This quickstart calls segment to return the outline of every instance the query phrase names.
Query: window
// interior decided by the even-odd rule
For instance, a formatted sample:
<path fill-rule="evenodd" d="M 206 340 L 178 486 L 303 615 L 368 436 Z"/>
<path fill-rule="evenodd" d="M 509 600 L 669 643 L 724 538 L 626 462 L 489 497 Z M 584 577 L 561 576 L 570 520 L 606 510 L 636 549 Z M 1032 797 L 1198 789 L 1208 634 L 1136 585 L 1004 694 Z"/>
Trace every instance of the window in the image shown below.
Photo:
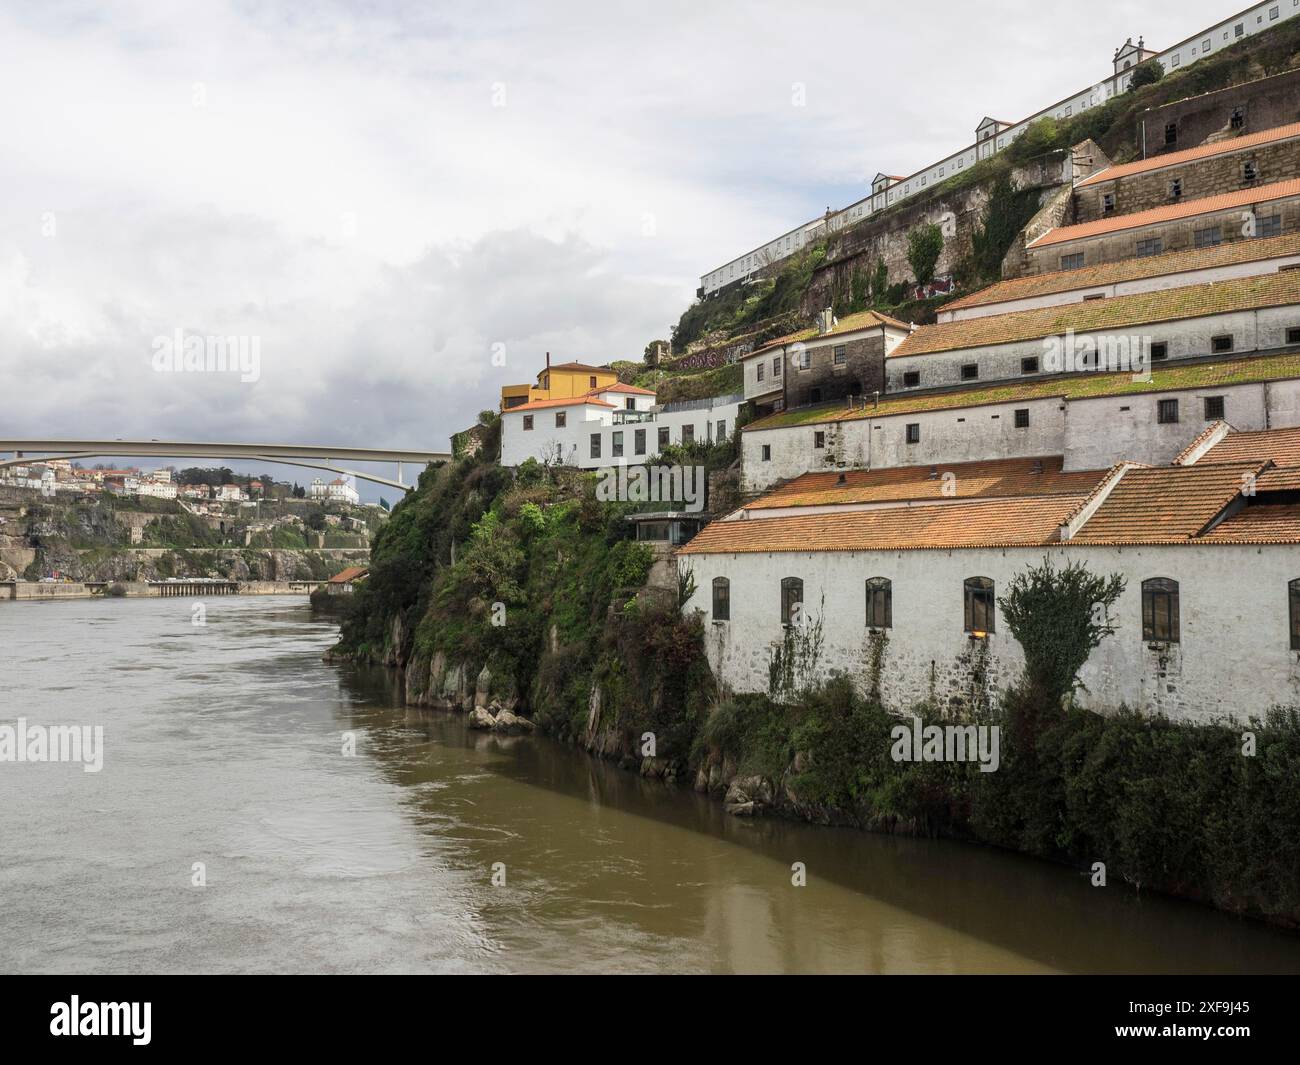
<path fill-rule="evenodd" d="M 534 427 L 534 415 L 524 415 L 523 420 L 523 431 L 532 431 Z"/>
<path fill-rule="evenodd" d="M 1148 642 L 1179 642 L 1179 591 L 1177 582 L 1167 578 L 1150 578 L 1142 582 L 1142 639 Z"/>
<path fill-rule="evenodd" d="M 1243 163 L 1242 172 L 1242 178 L 1244 182 L 1253 182 L 1257 180 L 1258 176 L 1258 168 L 1255 160 L 1247 160 Z"/>
<path fill-rule="evenodd" d="M 1182 184 L 1181 179 L 1173 179 L 1169 185 L 1169 197 L 1176 200 L 1180 198 L 1182 194 Z"/>
<path fill-rule="evenodd" d="M 765 462 L 771 460 L 771 445 L 763 444 L 761 450 L 761 460 Z"/>
<path fill-rule="evenodd" d="M 1230 118 L 1230 127 L 1233 129 L 1241 129 L 1244 124 L 1244 111 L 1242 107 L 1233 107 Z"/>
<path fill-rule="evenodd" d="M 809 369 L 811 364 L 811 351 L 805 347 L 800 349 L 796 356 L 799 368 L 805 370 Z"/>
<path fill-rule="evenodd" d="M 682 425 L 681 434 L 681 440 L 683 445 L 693 444 L 694 440 L 694 424 Z"/>
<path fill-rule="evenodd" d="M 615 431 L 612 433 L 611 448 L 611 457 L 622 457 L 624 452 L 623 445 L 623 431 Z"/>
<path fill-rule="evenodd" d="M 772 359 L 772 374 L 773 378 L 782 376 L 782 362 L 779 356 Z"/>
<path fill-rule="evenodd" d="M 1288 587 L 1289 613 L 1290 629 L 1290 647 L 1294 650 L 1300 650 L 1300 578 L 1289 581 Z"/>
<path fill-rule="evenodd" d="M 1072 270 L 1084 267 L 1084 252 L 1078 252 L 1060 256 L 1060 270 Z"/>
<path fill-rule="evenodd" d="M 871 628 L 892 628 L 892 587 L 889 579 L 881 577 L 873 577 L 865 581 L 866 607 L 866 627 Z"/>
<path fill-rule="evenodd" d="M 824 449 L 825 445 L 825 431 L 814 431 L 814 449 Z"/>
<path fill-rule="evenodd" d="M 1234 26 L 1234 37 L 1239 37 L 1243 36 L 1244 32 L 1244 24 L 1239 23 Z"/>
<path fill-rule="evenodd" d="M 646 430 L 642 428 L 634 430 L 634 454 L 639 455 L 646 455 Z"/>
<path fill-rule="evenodd" d="M 1260 238 L 1278 236 L 1282 231 L 1282 216 L 1278 214 L 1269 216 L 1257 217 L 1255 235 Z"/>
<path fill-rule="evenodd" d="M 1015 428 L 1025 428 L 1029 427 L 1030 421 L 1030 412 L 1028 408 L 1014 409 L 1014 424 Z"/>
<path fill-rule="evenodd" d="M 979 368 L 977 363 L 970 363 L 961 365 L 961 380 L 973 380 L 978 378 L 979 374 Z"/>
<path fill-rule="evenodd" d="M 1177 398 L 1158 400 L 1158 424 L 1173 424 L 1179 422 L 1179 406 Z"/>
<path fill-rule="evenodd" d="M 919 423 L 908 423 L 906 426 L 906 443 L 913 444 L 920 442 L 920 427 Z"/>
<path fill-rule="evenodd" d="M 1101 196 L 1101 209 L 1104 214 L 1108 214 L 1113 212 L 1115 208 L 1115 199 L 1114 194 L 1108 193 Z"/>
<path fill-rule="evenodd" d="M 1152 361 L 1159 361 L 1167 359 L 1167 342 L 1155 342 L 1150 344 L 1150 357 Z"/>
<path fill-rule="evenodd" d="M 1026 357 L 1021 359 L 1021 370 L 1022 374 L 1036 374 L 1039 370 L 1039 361 L 1038 357 Z"/>
<path fill-rule="evenodd" d="M 1165 133 L 1164 138 L 1166 146 L 1176 144 L 1177 140 L 1177 127 L 1176 123 L 1168 123 L 1165 127 Z"/>
<path fill-rule="evenodd" d="M 721 419 L 717 421 L 716 428 L 716 441 L 721 442 L 725 440 L 727 435 L 726 426 L 727 424 L 725 419 Z"/>
<path fill-rule="evenodd" d="M 1204 417 L 1206 421 L 1223 420 L 1225 412 L 1225 397 L 1220 395 L 1204 397 Z"/>
<path fill-rule="evenodd" d="M 1233 337 L 1230 335 L 1221 335 L 1212 337 L 1211 342 L 1211 350 L 1215 353 L 1224 353 L 1233 351 Z"/>
<path fill-rule="evenodd" d="M 657 433 L 658 445 L 659 450 L 670 445 L 670 429 L 667 427 L 659 427 Z"/>
<path fill-rule="evenodd" d="M 1147 238 L 1136 241 L 1135 256 L 1143 257 L 1161 254 L 1162 248 L 1162 240 L 1159 238 Z"/>
<path fill-rule="evenodd" d="M 807 395 L 807 400 L 808 404 L 816 404 L 821 402 L 822 398 L 822 392 L 820 387 L 815 387 L 808 390 Z"/>
<path fill-rule="evenodd" d="M 1269 9 L 1269 16 L 1270 22 L 1279 18 L 1279 8 L 1275 6 Z"/>
<path fill-rule="evenodd" d="M 1222 239 L 1220 226 L 1215 226 L 1202 229 L 1194 230 L 1194 244 L 1197 248 L 1218 246 Z"/>
<path fill-rule="evenodd" d="M 781 623 L 785 625 L 798 624 L 803 600 L 803 582 L 800 578 L 792 577 L 782 578 L 781 585 Z"/>
<path fill-rule="evenodd" d="M 592 433 L 590 436 L 590 458 L 601 458 L 601 438 L 599 433 Z"/>
<path fill-rule="evenodd" d="M 1208 52 L 1211 47 L 1211 40 L 1208 38 L 1202 42 L 1202 52 Z"/>
<path fill-rule="evenodd" d="M 839 366 L 846 365 L 847 358 L 846 345 L 837 345 L 833 351 L 833 364 Z"/>
<path fill-rule="evenodd" d="M 995 632 L 994 581 L 985 577 L 972 577 L 964 581 L 964 631 L 980 634 Z"/>
<path fill-rule="evenodd" d="M 1300 327 L 1289 327 L 1286 332 L 1286 342 L 1289 344 L 1300 344 Z"/>
<path fill-rule="evenodd" d="M 625 409 L 630 410 L 636 410 L 635 399 L 630 397 L 625 400 Z"/>
<path fill-rule="evenodd" d="M 763 363 L 759 362 L 756 368 L 756 380 L 761 383 L 765 378 L 765 367 Z"/>
<path fill-rule="evenodd" d="M 561 411 L 555 413 L 555 426 L 558 428 L 562 428 L 566 427 L 567 421 L 567 412 Z"/>
<path fill-rule="evenodd" d="M 594 390 L 597 386 L 597 377 L 593 375 L 589 377 L 589 388 Z"/>
<path fill-rule="evenodd" d="M 903 375 L 903 383 L 904 387 L 914 387 L 920 385 L 920 376 L 919 371 L 906 371 Z"/>
<path fill-rule="evenodd" d="M 717 577 L 712 580 L 712 621 L 730 621 L 729 579 L 721 577 Z"/>

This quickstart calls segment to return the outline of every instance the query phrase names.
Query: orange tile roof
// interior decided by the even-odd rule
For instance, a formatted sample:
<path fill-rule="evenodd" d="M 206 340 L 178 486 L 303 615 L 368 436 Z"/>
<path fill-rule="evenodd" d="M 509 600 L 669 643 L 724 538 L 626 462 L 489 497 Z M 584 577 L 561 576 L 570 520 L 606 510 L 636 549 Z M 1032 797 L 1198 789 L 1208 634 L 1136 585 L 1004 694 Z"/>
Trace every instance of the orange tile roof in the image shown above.
<path fill-rule="evenodd" d="M 1056 271 L 1002 281 L 943 305 L 940 312 L 958 310 L 1172 274 L 1300 254 L 1300 231 L 1274 237 L 1236 241 L 1212 247 L 1173 252 L 1065 271 Z"/>
<path fill-rule="evenodd" d="M 762 346 L 742 356 L 742 360 L 771 350 L 777 347 L 801 341 L 807 342 L 824 337 L 840 336 L 854 331 L 882 326 L 886 326 L 905 331 L 911 331 L 911 325 L 875 311 L 869 310 L 853 314 L 837 322 L 831 332 L 821 335 L 815 326 L 771 340 Z"/>
<path fill-rule="evenodd" d="M 537 400 L 507 408 L 501 413 L 508 414 L 539 409 L 566 406 L 589 405 L 613 408 L 614 404 L 601 400 L 593 398 L 588 394 L 578 397 Z"/>
<path fill-rule="evenodd" d="M 348 583 L 367 574 L 368 574 L 368 567 L 362 566 L 352 566 L 344 569 L 330 578 L 328 583 Z"/>
<path fill-rule="evenodd" d="M 1181 151 L 1159 155 L 1142 160 L 1108 167 L 1089 176 L 1076 184 L 1074 188 L 1081 188 L 1150 171 L 1183 164 L 1294 138 L 1300 137 L 1300 123 L 1293 123 L 1223 141 L 1199 146 Z"/>
<path fill-rule="evenodd" d="M 1300 490 L 1300 467 L 1288 467 L 1284 468 L 1270 467 L 1258 476 L 1254 485 L 1256 495 L 1278 492 L 1292 492 Z"/>
<path fill-rule="evenodd" d="M 577 362 L 567 362 L 565 363 L 554 364 L 539 371 L 539 375 L 547 370 L 563 370 L 610 373 L 615 372 L 608 366 L 594 366 Z"/>
<path fill-rule="evenodd" d="M 1300 302 L 1300 269 L 1113 297 L 1108 299 L 1023 310 L 968 320 L 939 323 L 920 327 L 889 353 L 889 359 L 1032 340 L 1072 332 L 1079 334 Z"/>
<path fill-rule="evenodd" d="M 1184 218 L 1239 208 L 1300 195 L 1300 179 L 1292 179 L 1214 196 L 1195 199 L 1123 215 L 1111 215 L 1089 222 L 1051 229 L 1026 245 L 1031 249 Z"/>
<path fill-rule="evenodd" d="M 1014 499 L 978 500 L 954 504 L 901 507 L 713 522 L 679 550 L 678 555 L 747 553 L 937 549 L 965 547 L 1030 546 L 1054 542 L 1064 517 L 1085 497 L 1079 493 Z"/>
<path fill-rule="evenodd" d="M 655 395 L 656 393 L 652 390 L 629 384 L 620 383 L 607 386 L 600 386 L 588 390 L 587 395 L 597 395 L 604 392 L 610 392 L 645 395 Z"/>
<path fill-rule="evenodd" d="M 1216 543 L 1300 543 L 1300 504 L 1291 503 L 1278 505 L 1263 503 L 1250 503 L 1234 515 L 1226 519 L 1203 537 L 1199 542 Z"/>
<path fill-rule="evenodd" d="M 1142 467 L 1129 469 L 1069 542 L 1081 544 L 1167 543 L 1184 542 L 1199 536 L 1206 527 L 1242 490 L 1248 476 L 1257 474 L 1267 466 L 1263 461 L 1210 466 Z"/>
<path fill-rule="evenodd" d="M 1019 458 L 988 461 L 844 471 L 841 485 L 839 471 L 805 473 L 741 509 L 749 511 L 792 507 L 955 498 L 1028 496 L 1089 492 L 1103 475 L 1100 471 L 1062 472 L 1063 459 L 1060 455 L 1037 458 Z"/>
<path fill-rule="evenodd" d="M 1233 431 L 1198 460 L 1197 465 L 1246 462 L 1270 459 L 1279 467 L 1300 467 L 1300 427 L 1258 431 L 1240 432 Z"/>

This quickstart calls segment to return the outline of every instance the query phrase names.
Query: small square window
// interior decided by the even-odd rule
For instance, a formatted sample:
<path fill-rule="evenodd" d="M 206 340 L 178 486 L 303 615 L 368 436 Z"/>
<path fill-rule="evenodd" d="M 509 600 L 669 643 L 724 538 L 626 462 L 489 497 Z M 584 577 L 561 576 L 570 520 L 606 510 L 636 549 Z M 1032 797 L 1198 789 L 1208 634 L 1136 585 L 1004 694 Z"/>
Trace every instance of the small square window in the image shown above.
<path fill-rule="evenodd" d="M 1158 401 L 1158 424 L 1171 424 L 1179 422 L 1179 407 L 1177 398 L 1163 399 Z"/>
<path fill-rule="evenodd" d="M 1258 176 L 1258 167 L 1255 160 L 1248 160 L 1243 163 L 1242 170 L 1242 177 L 1244 182 L 1253 182 L 1257 180 Z"/>
<path fill-rule="evenodd" d="M 1172 145 L 1177 143 L 1177 123 L 1168 123 L 1165 127 L 1165 145 Z"/>
<path fill-rule="evenodd" d="M 961 380 L 974 380 L 979 378 L 979 367 L 977 363 L 970 363 L 961 365 Z"/>
<path fill-rule="evenodd" d="M 1289 327 L 1286 332 L 1286 342 L 1289 344 L 1300 344 L 1300 327 Z"/>
<path fill-rule="evenodd" d="M 833 351 L 833 363 L 838 366 L 845 365 L 847 360 L 846 350 L 846 346 L 842 345 L 837 345 Z"/>
<path fill-rule="evenodd" d="M 814 431 L 814 449 L 824 449 L 825 445 L 825 431 Z"/>
<path fill-rule="evenodd" d="M 1222 240 L 1221 228 L 1217 226 L 1194 230 L 1194 245 L 1198 248 L 1218 246 Z"/>
<path fill-rule="evenodd" d="M 1255 236 L 1261 238 L 1279 236 L 1282 231 L 1282 218 L 1280 214 L 1257 217 L 1255 224 Z"/>
<path fill-rule="evenodd" d="M 558 428 L 564 428 L 567 424 L 567 412 L 561 411 L 555 413 L 555 426 Z"/>
<path fill-rule="evenodd" d="M 1175 179 L 1170 182 L 1169 189 L 1169 195 L 1171 199 L 1179 199 L 1182 195 L 1182 183 L 1181 179 Z"/>
<path fill-rule="evenodd" d="M 1235 130 L 1240 129 L 1244 126 L 1244 109 L 1238 106 L 1232 109 L 1230 117 L 1230 127 Z"/>
<path fill-rule="evenodd" d="M 1160 254 L 1163 247 L 1161 238 L 1145 238 L 1137 241 L 1135 247 L 1135 257 L 1146 257 Z"/>
<path fill-rule="evenodd" d="M 1211 343 L 1211 350 L 1215 353 L 1224 353 L 1233 351 L 1233 337 L 1230 335 L 1220 335 L 1212 338 Z"/>
<path fill-rule="evenodd" d="M 1014 409 L 1014 424 L 1016 428 L 1025 428 L 1029 427 L 1030 421 L 1030 412 L 1028 408 Z"/>
<path fill-rule="evenodd" d="M 1103 213 L 1107 214 L 1112 213 L 1115 209 L 1115 198 L 1113 194 L 1108 193 L 1101 196 L 1101 208 Z"/>
<path fill-rule="evenodd" d="M 534 427 L 534 415 L 524 415 L 523 420 L 523 431 L 531 431 Z"/>
<path fill-rule="evenodd" d="M 1026 357 L 1021 359 L 1021 370 L 1022 374 L 1036 374 L 1039 370 L 1039 361 L 1038 357 Z"/>
<path fill-rule="evenodd" d="M 908 423 L 906 426 L 906 442 L 910 444 L 920 443 L 920 427 L 919 423 Z"/>
<path fill-rule="evenodd" d="M 906 371 L 903 375 L 903 387 L 917 387 L 920 383 L 920 376 L 919 371 Z"/>
<path fill-rule="evenodd" d="M 761 460 L 766 462 L 771 460 L 771 445 L 764 444 L 761 448 Z"/>
<path fill-rule="evenodd" d="M 1221 396 L 1209 396 L 1204 398 L 1204 418 L 1208 421 L 1223 420 L 1225 412 L 1225 397 Z"/>
<path fill-rule="evenodd" d="M 1084 266 L 1084 252 L 1078 252 L 1061 256 L 1060 261 L 1060 269 L 1064 271 L 1078 269 Z"/>

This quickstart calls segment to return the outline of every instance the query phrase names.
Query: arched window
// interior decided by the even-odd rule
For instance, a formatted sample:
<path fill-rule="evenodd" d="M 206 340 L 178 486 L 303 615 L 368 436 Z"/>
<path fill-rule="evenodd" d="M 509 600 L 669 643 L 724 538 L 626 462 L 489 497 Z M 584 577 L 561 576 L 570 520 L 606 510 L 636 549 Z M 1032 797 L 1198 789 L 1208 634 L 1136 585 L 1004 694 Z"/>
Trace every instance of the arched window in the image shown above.
<path fill-rule="evenodd" d="M 995 632 L 995 616 L 994 581 L 986 577 L 972 577 L 964 581 L 964 625 L 966 631 L 978 634 Z"/>
<path fill-rule="evenodd" d="M 1177 582 L 1168 578 L 1152 578 L 1142 581 L 1142 620 L 1143 640 L 1153 642 L 1178 642 L 1180 631 L 1179 608 L 1179 587 Z"/>
<path fill-rule="evenodd" d="M 803 599 L 803 580 L 796 577 L 788 577 L 781 580 L 781 621 L 784 626 L 797 622 Z"/>
<path fill-rule="evenodd" d="M 1289 595 L 1290 647 L 1296 650 L 1300 650 L 1300 578 L 1290 580 L 1288 587 Z"/>
<path fill-rule="evenodd" d="M 889 579 L 881 577 L 874 577 L 866 580 L 866 624 L 868 628 L 892 628 L 892 587 Z"/>
<path fill-rule="evenodd" d="M 730 603 L 729 580 L 723 577 L 713 578 L 712 587 L 712 621 L 730 621 Z"/>

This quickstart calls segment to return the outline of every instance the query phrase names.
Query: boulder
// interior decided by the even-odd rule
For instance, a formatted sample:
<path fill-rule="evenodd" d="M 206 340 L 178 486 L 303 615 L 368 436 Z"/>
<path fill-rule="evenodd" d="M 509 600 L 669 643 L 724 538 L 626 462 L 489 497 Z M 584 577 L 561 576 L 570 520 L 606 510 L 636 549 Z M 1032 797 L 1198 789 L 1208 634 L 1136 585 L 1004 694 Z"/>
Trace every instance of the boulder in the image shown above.
<path fill-rule="evenodd" d="M 470 713 L 468 722 L 468 726 L 473 729 L 491 730 L 497 727 L 497 721 L 487 709 L 482 707 L 476 707 Z"/>

